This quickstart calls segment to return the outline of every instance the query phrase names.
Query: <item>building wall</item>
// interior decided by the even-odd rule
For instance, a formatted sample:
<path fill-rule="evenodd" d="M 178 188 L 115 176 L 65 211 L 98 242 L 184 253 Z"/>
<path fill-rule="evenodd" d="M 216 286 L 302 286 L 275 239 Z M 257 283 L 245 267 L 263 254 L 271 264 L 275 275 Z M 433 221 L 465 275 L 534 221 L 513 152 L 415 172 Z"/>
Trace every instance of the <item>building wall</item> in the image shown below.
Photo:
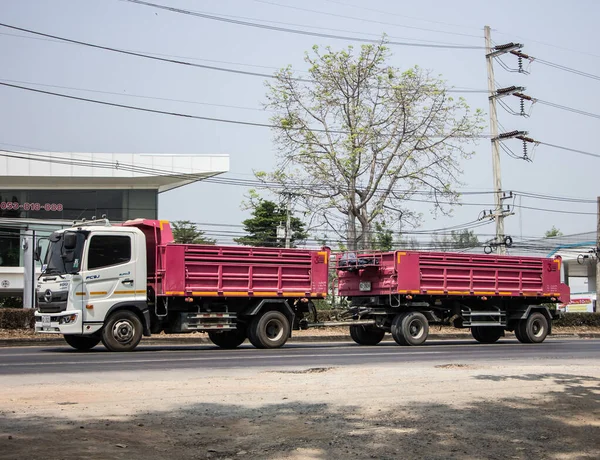
<path fill-rule="evenodd" d="M 84 219 L 99 218 L 104 214 L 109 220 L 120 221 L 141 217 L 153 219 L 157 218 L 157 189 L 120 189 L 74 190 L 0 190 L 0 217 L 18 218 L 76 220 Z"/>

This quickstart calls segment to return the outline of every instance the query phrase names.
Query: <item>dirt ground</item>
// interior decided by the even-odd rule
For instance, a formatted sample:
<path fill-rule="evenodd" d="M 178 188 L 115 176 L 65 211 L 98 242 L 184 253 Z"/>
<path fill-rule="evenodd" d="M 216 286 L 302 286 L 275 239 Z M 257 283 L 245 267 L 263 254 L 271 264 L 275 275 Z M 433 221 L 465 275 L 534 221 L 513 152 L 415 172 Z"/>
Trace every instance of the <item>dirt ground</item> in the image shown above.
<path fill-rule="evenodd" d="M 323 368 L 291 367 L 276 371 L 265 369 L 203 369 L 183 371 L 44 374 L 0 378 L 0 459 L 195 459 L 351 459 L 600 459 L 600 358 L 591 361 L 521 360 L 502 360 L 480 366 L 464 361 Z"/>

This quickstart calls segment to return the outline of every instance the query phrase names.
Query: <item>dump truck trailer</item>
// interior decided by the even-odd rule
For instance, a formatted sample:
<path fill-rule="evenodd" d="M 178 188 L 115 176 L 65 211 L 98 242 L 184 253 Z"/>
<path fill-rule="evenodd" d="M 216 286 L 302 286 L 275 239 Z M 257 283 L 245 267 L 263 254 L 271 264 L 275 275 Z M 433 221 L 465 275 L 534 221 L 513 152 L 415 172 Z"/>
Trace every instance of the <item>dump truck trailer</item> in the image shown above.
<path fill-rule="evenodd" d="M 514 331 L 518 340 L 524 343 L 541 343 L 551 331 L 552 320 L 556 315 L 555 304 L 569 302 L 569 287 L 560 282 L 561 257 L 547 258 L 422 251 L 394 251 L 392 252 L 347 253 L 337 256 L 338 294 L 350 301 L 345 318 L 363 322 L 359 325 L 350 325 L 350 333 L 355 342 L 365 345 L 372 345 L 381 341 L 387 332 L 399 345 L 419 345 L 425 342 L 431 324 L 448 325 L 460 328 L 470 328 L 474 338 L 481 343 L 494 343 L 508 331 Z"/>

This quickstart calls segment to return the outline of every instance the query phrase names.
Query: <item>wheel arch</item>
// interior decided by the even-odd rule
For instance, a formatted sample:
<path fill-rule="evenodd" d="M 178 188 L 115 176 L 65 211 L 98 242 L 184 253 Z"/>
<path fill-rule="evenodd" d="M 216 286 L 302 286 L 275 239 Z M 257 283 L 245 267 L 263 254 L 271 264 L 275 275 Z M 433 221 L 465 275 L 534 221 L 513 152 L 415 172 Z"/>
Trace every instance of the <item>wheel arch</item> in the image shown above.
<path fill-rule="evenodd" d="M 261 299 L 258 303 L 249 307 L 243 311 L 242 316 L 250 317 L 254 317 L 259 314 L 268 311 L 278 311 L 282 313 L 287 317 L 292 325 L 296 315 L 286 299 Z"/>
<path fill-rule="evenodd" d="M 537 312 L 542 313 L 546 318 L 548 322 L 548 334 L 551 334 L 552 330 L 552 321 L 553 317 L 549 310 L 547 306 L 541 305 L 529 305 L 523 307 L 516 310 L 511 311 L 508 315 L 507 320 L 507 325 L 506 329 L 510 331 L 514 330 L 518 321 L 521 320 L 527 319 L 532 313 Z"/>
<path fill-rule="evenodd" d="M 116 312 L 125 310 L 130 311 L 138 316 L 142 324 L 143 328 L 143 336 L 151 336 L 150 325 L 150 314 L 147 303 L 144 301 L 129 301 L 127 302 L 120 302 L 115 304 L 110 308 L 105 317 L 105 323 L 112 314 Z"/>

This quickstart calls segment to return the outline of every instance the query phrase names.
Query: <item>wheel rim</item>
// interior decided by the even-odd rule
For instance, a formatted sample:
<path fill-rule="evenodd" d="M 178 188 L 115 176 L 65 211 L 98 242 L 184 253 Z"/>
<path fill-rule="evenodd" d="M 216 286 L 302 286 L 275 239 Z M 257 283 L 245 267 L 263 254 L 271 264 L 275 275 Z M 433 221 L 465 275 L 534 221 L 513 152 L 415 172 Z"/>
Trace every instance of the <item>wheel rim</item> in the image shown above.
<path fill-rule="evenodd" d="M 273 319 L 268 321 L 265 327 L 265 333 L 268 340 L 272 341 L 276 341 L 282 338 L 284 330 L 283 325 L 279 320 Z"/>
<path fill-rule="evenodd" d="M 544 335 L 545 327 L 542 321 L 538 319 L 535 320 L 531 322 L 531 331 L 534 336 L 538 338 Z"/>
<path fill-rule="evenodd" d="M 113 337 L 120 343 L 127 343 L 131 341 L 135 333 L 135 327 L 130 321 L 126 320 L 119 320 L 113 325 L 112 332 Z"/>
<path fill-rule="evenodd" d="M 415 319 L 409 323 L 409 325 L 408 329 L 409 333 L 412 338 L 417 339 L 421 338 L 424 332 L 424 328 L 420 320 Z"/>

